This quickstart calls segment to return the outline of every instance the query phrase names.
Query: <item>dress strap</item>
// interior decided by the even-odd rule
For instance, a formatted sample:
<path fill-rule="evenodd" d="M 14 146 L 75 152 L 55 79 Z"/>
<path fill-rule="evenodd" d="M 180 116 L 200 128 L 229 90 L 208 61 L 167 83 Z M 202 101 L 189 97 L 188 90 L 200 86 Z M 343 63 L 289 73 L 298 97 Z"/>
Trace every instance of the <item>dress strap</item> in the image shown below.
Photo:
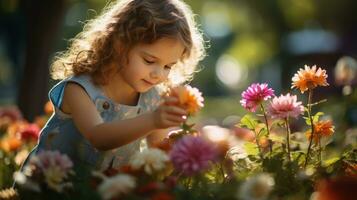
<path fill-rule="evenodd" d="M 81 75 L 77 76 L 73 76 L 63 80 L 56 84 L 49 92 L 49 98 L 53 104 L 56 108 L 60 108 L 61 105 L 63 100 L 64 91 L 65 87 L 68 82 L 74 82 L 81 86 L 86 92 L 93 102 L 94 102 L 96 98 L 102 94 L 101 90 L 93 83 L 89 75 Z"/>

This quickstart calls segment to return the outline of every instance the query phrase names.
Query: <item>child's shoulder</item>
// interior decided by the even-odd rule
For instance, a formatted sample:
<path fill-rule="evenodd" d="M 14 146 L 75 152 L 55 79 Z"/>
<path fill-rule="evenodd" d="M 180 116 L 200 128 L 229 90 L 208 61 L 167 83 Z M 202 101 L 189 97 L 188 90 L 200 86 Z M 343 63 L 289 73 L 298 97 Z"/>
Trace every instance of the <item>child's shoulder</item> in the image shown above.
<path fill-rule="evenodd" d="M 69 112 L 68 107 L 68 102 L 82 103 L 80 101 L 91 101 L 97 97 L 100 93 L 99 89 L 93 84 L 89 75 L 83 74 L 84 75 L 72 76 L 62 80 L 54 86 L 52 88 L 49 93 L 49 97 L 55 107 L 62 108 L 64 112 Z"/>

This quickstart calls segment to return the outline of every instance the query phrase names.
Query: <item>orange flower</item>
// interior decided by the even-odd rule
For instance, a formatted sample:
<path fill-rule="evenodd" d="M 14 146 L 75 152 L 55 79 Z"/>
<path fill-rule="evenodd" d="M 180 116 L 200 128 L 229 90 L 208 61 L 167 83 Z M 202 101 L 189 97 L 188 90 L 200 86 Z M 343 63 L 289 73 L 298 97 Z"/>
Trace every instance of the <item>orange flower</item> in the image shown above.
<path fill-rule="evenodd" d="M 22 144 L 22 141 L 19 139 L 15 137 L 10 137 L 2 139 L 2 141 L 0 141 L 0 145 L 1 149 L 2 149 L 7 152 L 14 151 L 20 148 Z"/>
<path fill-rule="evenodd" d="M 318 123 L 314 124 L 314 141 L 317 143 L 321 137 L 326 137 L 331 136 L 334 132 L 334 127 L 331 120 L 327 120 L 323 121 L 319 121 Z M 311 134 L 311 130 L 307 132 L 306 131 L 306 135 L 310 140 Z"/>
<path fill-rule="evenodd" d="M 193 114 L 199 111 L 203 106 L 203 102 L 204 100 L 201 93 L 197 88 L 194 88 L 188 85 L 184 86 L 180 86 L 173 88 L 170 89 L 169 96 L 173 96 L 178 98 L 179 100 L 179 104 L 185 108 L 188 112 L 189 114 Z"/>
<path fill-rule="evenodd" d="M 37 116 L 39 117 L 35 117 L 34 124 L 36 124 L 39 128 L 43 128 L 47 122 L 48 121 L 48 117 L 44 116 Z"/>
<path fill-rule="evenodd" d="M 355 163 L 351 164 L 345 164 L 347 165 L 345 170 L 346 174 L 352 176 L 356 176 L 357 174 L 357 164 Z"/>
<path fill-rule="evenodd" d="M 8 126 L 7 133 L 9 137 L 17 137 L 21 131 L 25 130 L 28 125 L 29 124 L 25 121 L 16 121 L 12 123 Z"/>
<path fill-rule="evenodd" d="M 312 68 L 308 67 L 310 66 L 305 65 L 305 69 L 300 68 L 298 72 L 296 73 L 292 79 L 292 87 L 290 88 L 296 88 L 300 89 L 301 93 L 303 93 L 309 89 L 313 89 L 317 87 L 318 86 L 327 86 L 328 84 L 326 80 L 327 78 L 326 70 L 322 70 L 321 68 L 316 69 L 316 65 L 312 66 Z"/>
<path fill-rule="evenodd" d="M 51 115 L 54 111 L 54 109 L 53 104 L 49 101 L 45 104 L 44 109 L 44 110 L 47 115 Z"/>

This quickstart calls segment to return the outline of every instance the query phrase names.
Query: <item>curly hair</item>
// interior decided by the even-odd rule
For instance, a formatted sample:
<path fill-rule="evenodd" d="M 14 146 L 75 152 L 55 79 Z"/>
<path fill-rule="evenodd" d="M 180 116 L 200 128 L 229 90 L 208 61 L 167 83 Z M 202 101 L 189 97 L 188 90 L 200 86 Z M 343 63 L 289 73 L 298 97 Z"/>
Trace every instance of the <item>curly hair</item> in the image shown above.
<path fill-rule="evenodd" d="M 95 84 L 107 84 L 108 80 L 108 74 L 119 69 L 110 64 L 113 60 L 117 60 L 121 66 L 127 62 L 127 57 L 130 50 L 136 45 L 141 43 L 150 44 L 164 37 L 175 38 L 180 39 L 185 48 L 184 55 L 171 71 L 167 84 L 174 85 L 182 83 L 191 80 L 199 61 L 202 60 L 205 54 L 204 42 L 202 35 L 195 22 L 193 13 L 186 3 L 179 0 L 123 0 L 114 2 L 105 7 L 101 15 L 94 19 L 87 22 L 82 31 L 72 40 L 68 49 L 55 56 L 52 66 L 52 79 L 63 79 L 71 75 L 89 74 L 92 78 Z"/>

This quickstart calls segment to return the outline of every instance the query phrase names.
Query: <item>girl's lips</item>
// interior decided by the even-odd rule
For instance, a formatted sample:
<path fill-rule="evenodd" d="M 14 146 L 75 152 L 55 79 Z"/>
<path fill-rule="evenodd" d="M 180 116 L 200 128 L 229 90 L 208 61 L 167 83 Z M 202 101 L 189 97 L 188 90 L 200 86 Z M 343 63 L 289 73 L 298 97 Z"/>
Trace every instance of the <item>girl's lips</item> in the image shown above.
<path fill-rule="evenodd" d="M 151 86 L 154 85 L 154 84 L 150 82 L 143 79 L 143 81 L 147 84 Z"/>

